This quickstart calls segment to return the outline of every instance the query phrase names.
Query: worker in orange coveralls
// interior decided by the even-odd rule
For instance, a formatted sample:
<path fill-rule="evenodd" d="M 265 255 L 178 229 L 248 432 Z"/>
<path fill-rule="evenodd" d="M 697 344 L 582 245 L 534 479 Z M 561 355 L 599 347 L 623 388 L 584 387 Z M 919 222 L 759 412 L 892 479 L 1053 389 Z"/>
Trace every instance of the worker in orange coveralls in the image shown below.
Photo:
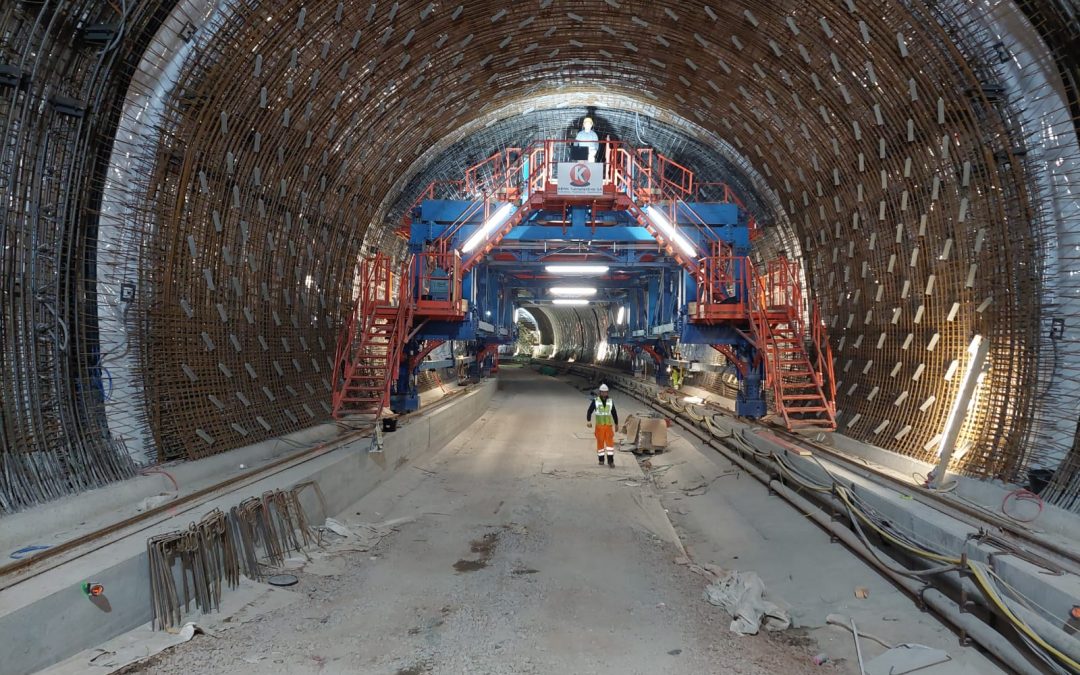
<path fill-rule="evenodd" d="M 599 396 L 592 401 L 587 411 L 587 426 L 592 427 L 594 412 L 596 417 L 595 422 L 595 434 L 598 459 L 600 465 L 604 465 L 606 456 L 607 465 L 610 467 L 614 465 L 614 436 L 615 428 L 618 424 L 618 415 L 613 402 L 609 397 L 609 389 L 606 384 L 602 384 L 599 389 Z"/>

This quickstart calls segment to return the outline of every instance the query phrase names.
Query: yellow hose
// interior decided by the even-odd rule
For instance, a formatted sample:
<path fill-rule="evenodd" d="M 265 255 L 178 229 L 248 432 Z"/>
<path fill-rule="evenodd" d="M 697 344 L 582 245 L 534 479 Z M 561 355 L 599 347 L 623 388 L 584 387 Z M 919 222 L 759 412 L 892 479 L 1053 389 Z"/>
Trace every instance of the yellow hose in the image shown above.
<path fill-rule="evenodd" d="M 882 529 L 851 503 L 845 487 L 837 485 L 837 493 L 851 511 L 857 515 L 867 526 L 892 543 L 916 555 L 941 562 L 952 564 L 961 564 L 961 558 L 946 556 L 912 546 L 906 542 L 897 538 L 890 533 Z"/>
<path fill-rule="evenodd" d="M 967 565 L 974 575 L 984 593 L 994 604 L 1010 621 L 1014 626 L 1042 648 L 1051 654 L 1061 662 L 1076 671 L 1080 673 L 1080 664 L 1045 641 L 1023 621 L 1017 617 L 1013 613 L 993 587 L 991 582 L 980 565 L 973 561 L 968 560 Z"/>
<path fill-rule="evenodd" d="M 1080 673 L 1080 664 L 1043 639 L 1011 610 L 1001 597 L 979 563 L 967 559 L 966 563 L 983 593 L 992 603 L 1013 625 L 1020 632 L 1067 667 Z M 913 545 L 895 536 L 882 528 L 852 503 L 848 488 L 839 483 L 834 483 L 835 492 L 848 508 L 863 524 L 894 545 L 916 556 L 953 565 L 960 565 L 964 561 L 960 558 L 932 552 Z M 708 415 L 700 416 L 693 412 L 692 406 L 679 406 L 674 399 L 668 400 L 663 391 L 657 391 L 654 397 L 664 406 L 687 414 L 697 422 L 703 421 L 710 434 L 716 438 L 718 432 Z M 827 494 L 831 489 L 810 484 L 803 480 L 778 456 L 774 454 L 766 456 L 774 461 L 781 471 L 805 489 Z M 745 446 L 745 442 L 736 435 L 733 439 Z M 747 447 L 754 454 L 765 457 L 751 448 Z"/>

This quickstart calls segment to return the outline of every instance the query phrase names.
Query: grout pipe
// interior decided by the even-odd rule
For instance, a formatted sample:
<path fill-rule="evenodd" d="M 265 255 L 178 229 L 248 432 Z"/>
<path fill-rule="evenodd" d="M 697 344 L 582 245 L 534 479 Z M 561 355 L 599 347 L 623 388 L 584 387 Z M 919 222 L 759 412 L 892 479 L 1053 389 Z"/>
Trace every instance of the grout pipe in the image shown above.
<path fill-rule="evenodd" d="M 757 467 L 727 448 L 704 439 L 706 443 L 738 465 L 846 545 L 853 551 L 912 596 L 919 598 L 940 616 L 964 632 L 1011 669 L 1023 675 L 1039 675 L 1042 671 L 1035 666 L 1001 634 L 970 613 L 962 613 L 954 601 L 939 591 L 896 573 L 877 559 L 852 531 L 839 525 L 812 503 L 780 482 L 771 479 Z M 698 430 L 679 423 L 697 434 Z"/>
<path fill-rule="evenodd" d="M 851 550 L 912 596 L 920 599 L 941 617 L 976 641 L 986 650 L 1014 671 L 1023 675 L 1041 675 L 1042 671 L 1029 660 L 1004 636 L 970 613 L 962 612 L 955 602 L 940 591 L 897 573 L 876 558 L 851 530 L 841 526 L 815 505 L 779 481 L 773 480 L 758 467 L 730 449 L 703 435 L 700 429 L 687 424 L 676 416 L 678 423 L 787 501 L 829 533 L 841 541 Z M 650 401 L 643 401 L 649 406 L 662 411 Z"/>

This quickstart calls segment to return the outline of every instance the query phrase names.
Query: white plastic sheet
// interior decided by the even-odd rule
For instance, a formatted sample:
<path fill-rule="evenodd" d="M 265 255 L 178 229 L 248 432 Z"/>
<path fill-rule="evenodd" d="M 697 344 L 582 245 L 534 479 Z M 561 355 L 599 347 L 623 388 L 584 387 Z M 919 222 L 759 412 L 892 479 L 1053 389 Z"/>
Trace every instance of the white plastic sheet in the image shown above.
<path fill-rule="evenodd" d="M 755 572 L 728 571 L 705 589 L 704 596 L 712 604 L 721 607 L 733 617 L 730 627 L 731 631 L 741 635 L 756 635 L 763 625 L 767 631 L 785 630 L 792 625 L 789 612 L 767 598 L 767 591 L 764 583 Z"/>

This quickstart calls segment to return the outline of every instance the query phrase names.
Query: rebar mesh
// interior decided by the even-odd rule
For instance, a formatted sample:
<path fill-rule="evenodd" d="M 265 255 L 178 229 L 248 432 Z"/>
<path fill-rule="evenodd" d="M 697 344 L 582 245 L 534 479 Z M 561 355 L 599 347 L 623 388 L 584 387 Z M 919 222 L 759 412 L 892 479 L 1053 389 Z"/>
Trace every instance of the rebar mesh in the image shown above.
<path fill-rule="evenodd" d="M 553 99 L 564 98 L 568 110 L 596 104 L 618 135 L 634 137 L 646 123 L 656 144 L 726 174 L 770 226 L 759 250 L 797 250 L 830 324 L 840 386 L 841 432 L 897 452 L 929 460 L 955 394 L 967 344 L 976 331 L 991 342 L 990 365 L 961 438 L 970 447 L 954 468 L 974 476 L 1016 478 L 1030 466 L 1054 466 L 1071 451 L 1048 495 L 1076 509 L 1078 465 L 1068 387 L 1080 363 L 1071 327 L 1076 321 L 1073 237 L 1079 230 L 1075 208 L 1076 24 L 1075 4 L 1061 0 L 930 2 L 923 0 L 700 3 L 578 0 L 476 3 L 311 1 L 184 3 L 130 0 L 120 5 L 86 2 L 6 2 L 0 10 L 0 88 L 3 324 L 0 510 L 10 510 L 129 475 L 132 461 L 203 456 L 284 433 L 327 418 L 331 351 L 353 290 L 356 260 L 363 247 L 401 248 L 386 227 L 428 179 L 461 171 L 454 163 L 513 142 L 512 134 L 564 129 Z M 549 318 L 569 349 L 597 355 L 606 320 L 561 312 Z M 104 192 L 110 231 L 107 266 L 97 245 Z M 1056 75 L 1042 88 L 1028 86 L 1050 63 Z M 1038 44 L 1052 57 L 1028 62 L 1020 58 Z M 153 80 L 133 79 L 148 63 L 162 66 Z"/>

